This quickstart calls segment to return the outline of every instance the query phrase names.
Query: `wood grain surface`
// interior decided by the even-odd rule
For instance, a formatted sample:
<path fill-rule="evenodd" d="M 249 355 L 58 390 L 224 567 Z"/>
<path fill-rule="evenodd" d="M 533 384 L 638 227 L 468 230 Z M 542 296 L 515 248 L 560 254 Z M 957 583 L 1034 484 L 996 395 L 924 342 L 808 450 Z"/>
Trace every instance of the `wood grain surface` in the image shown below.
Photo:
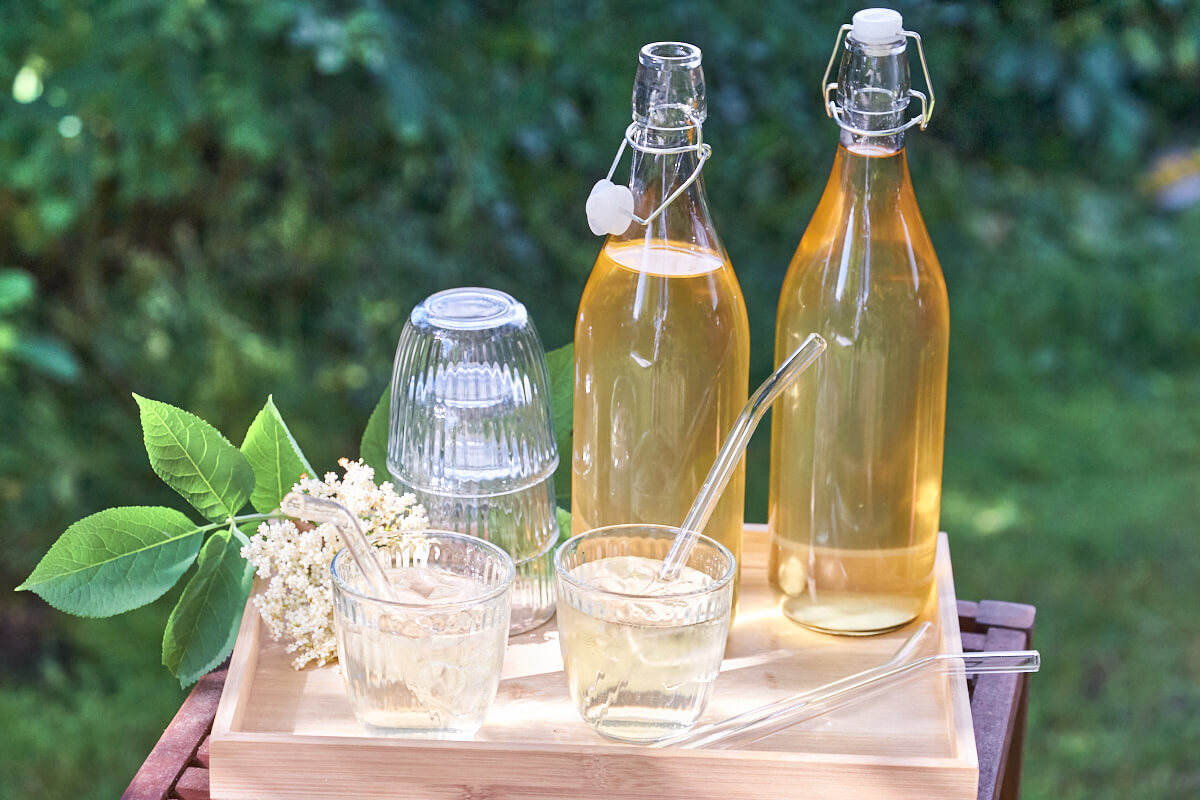
<path fill-rule="evenodd" d="M 244 618 L 209 743 L 211 797 L 218 799 L 347 797 L 362 798 L 589 798 L 606 795 L 635 799 L 771 798 L 902 797 L 976 798 L 979 773 L 966 681 L 960 676 L 926 675 L 905 684 L 904 689 L 838 711 L 740 750 L 649 749 L 606 741 L 583 723 L 570 701 L 553 623 L 510 641 L 500 691 L 482 730 L 469 742 L 435 742 L 370 736 L 354 721 L 337 666 L 295 672 L 282 645 L 267 640 L 252 608 Z M 748 526 L 744 546 L 742 601 L 711 702 L 702 721 L 713 721 L 886 661 L 912 629 L 874 637 L 834 637 L 809 632 L 784 619 L 766 582 L 766 532 L 761 526 Z M 937 597 L 923 617 L 934 623 L 939 650 L 962 650 L 947 539 L 939 540 Z"/>

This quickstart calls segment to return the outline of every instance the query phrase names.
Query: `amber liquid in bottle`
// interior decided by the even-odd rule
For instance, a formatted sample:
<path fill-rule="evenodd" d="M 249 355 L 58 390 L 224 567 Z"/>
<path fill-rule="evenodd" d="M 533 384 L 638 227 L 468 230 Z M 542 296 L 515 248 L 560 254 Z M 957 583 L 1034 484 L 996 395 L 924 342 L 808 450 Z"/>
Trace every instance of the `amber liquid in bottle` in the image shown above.
<path fill-rule="evenodd" d="M 740 288 L 724 254 L 675 240 L 621 241 L 611 237 L 600 253 L 581 300 L 575 339 L 576 370 L 572 499 L 573 531 L 580 532 L 604 525 L 627 523 L 656 523 L 678 526 L 684 519 L 722 443 L 747 398 L 749 357 L 748 320 Z M 739 467 L 703 533 L 728 547 L 739 561 L 743 519 L 744 467 Z"/>
<path fill-rule="evenodd" d="M 637 219 L 605 241 L 582 295 L 576 327 L 572 471 L 572 529 L 576 534 L 601 526 L 635 523 L 680 526 L 748 395 L 749 325 L 741 289 L 713 225 L 704 189 L 701 126 L 707 113 L 700 49 L 686 43 L 660 42 L 641 48 L 632 100 L 633 124 L 626 133 L 631 156 L 629 187 Z M 740 563 L 744 497 L 744 466 L 739 466 L 703 533 L 725 545 Z"/>
<path fill-rule="evenodd" d="M 815 366 L 816 378 L 800 382 L 781 397 L 773 413 L 769 515 L 771 538 L 768 574 L 788 617 L 810 628 L 844 634 L 872 634 L 897 628 L 918 616 L 930 595 L 939 519 L 949 324 L 946 286 L 912 190 L 904 151 L 857 144 L 848 149 L 844 136 L 826 189 L 790 265 L 779 304 L 776 349 L 777 364 L 814 330 L 824 336 L 829 347 Z"/>

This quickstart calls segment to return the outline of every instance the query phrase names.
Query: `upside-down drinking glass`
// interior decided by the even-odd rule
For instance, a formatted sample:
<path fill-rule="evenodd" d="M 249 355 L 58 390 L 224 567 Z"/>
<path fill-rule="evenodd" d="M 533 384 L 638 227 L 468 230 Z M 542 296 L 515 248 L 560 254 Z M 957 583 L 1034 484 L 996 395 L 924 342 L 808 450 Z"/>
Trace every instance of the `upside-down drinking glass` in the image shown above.
<path fill-rule="evenodd" d="M 523 580 L 533 581 L 529 591 L 515 592 L 511 633 L 521 633 L 548 620 L 555 608 L 548 591 L 537 591 L 538 565 L 558 539 L 553 480 L 559 459 L 554 434 L 547 365 L 539 336 L 524 306 L 506 293 L 489 289 L 466 287 L 435 293 L 414 308 L 399 339 L 394 365 L 389 422 L 388 469 L 395 481 L 418 496 L 432 525 L 472 535 L 497 544 L 511 555 Z"/>

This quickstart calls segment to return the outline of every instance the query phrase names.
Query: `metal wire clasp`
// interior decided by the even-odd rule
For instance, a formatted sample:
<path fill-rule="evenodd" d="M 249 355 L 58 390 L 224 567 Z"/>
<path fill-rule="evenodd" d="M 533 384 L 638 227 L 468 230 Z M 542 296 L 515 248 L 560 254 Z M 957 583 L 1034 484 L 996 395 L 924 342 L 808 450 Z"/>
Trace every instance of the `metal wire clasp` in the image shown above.
<path fill-rule="evenodd" d="M 918 97 L 921 102 L 921 114 L 893 128 L 882 130 L 864 130 L 850 124 L 844 117 L 844 111 L 831 96 L 832 92 L 838 88 L 838 82 L 829 82 L 829 77 L 838 56 L 839 48 L 846 33 L 854 28 L 851 24 L 843 24 L 836 37 L 834 46 L 822 80 L 822 91 L 826 112 L 841 128 L 854 134 L 866 137 L 876 137 L 896 135 L 918 124 L 921 130 L 925 130 L 931 119 L 935 101 L 934 92 L 920 35 L 914 31 L 901 30 L 903 36 L 914 40 L 928 91 L 928 98 L 923 92 L 909 88 L 908 97 Z"/>
<path fill-rule="evenodd" d="M 664 155 L 694 152 L 698 152 L 698 162 L 692 174 L 649 215 L 644 219 L 632 213 L 632 220 L 644 226 L 653 221 L 694 182 L 698 179 L 705 164 L 712 152 L 711 146 L 704 143 L 702 126 L 698 124 L 689 127 L 694 127 L 696 131 L 696 143 L 677 147 L 653 147 L 635 141 L 633 135 L 639 124 L 634 122 L 627 129 L 605 179 L 611 181 L 623 153 L 627 145 L 641 152 L 659 155 Z"/>

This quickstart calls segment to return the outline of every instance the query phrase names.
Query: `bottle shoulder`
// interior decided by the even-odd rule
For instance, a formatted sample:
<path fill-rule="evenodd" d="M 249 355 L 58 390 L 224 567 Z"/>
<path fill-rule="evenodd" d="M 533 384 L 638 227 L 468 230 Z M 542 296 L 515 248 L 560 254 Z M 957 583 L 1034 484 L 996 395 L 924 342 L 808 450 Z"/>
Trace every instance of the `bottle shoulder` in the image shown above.
<path fill-rule="evenodd" d="M 831 271 L 851 280 L 860 272 L 865 280 L 930 282 L 944 285 L 939 262 L 913 190 L 903 151 L 887 156 L 865 156 L 853 153 L 840 146 L 825 189 L 791 260 L 784 288 L 798 281 L 809 280 Z"/>
<path fill-rule="evenodd" d="M 835 167 L 834 175 L 790 262 L 781 291 L 778 309 L 779 328 L 828 326 L 829 330 L 905 324 L 907 318 L 928 331 L 948 331 L 949 314 L 947 289 L 941 267 L 906 174 L 900 180 L 873 184 L 869 173 L 850 171 L 851 182 Z"/>

